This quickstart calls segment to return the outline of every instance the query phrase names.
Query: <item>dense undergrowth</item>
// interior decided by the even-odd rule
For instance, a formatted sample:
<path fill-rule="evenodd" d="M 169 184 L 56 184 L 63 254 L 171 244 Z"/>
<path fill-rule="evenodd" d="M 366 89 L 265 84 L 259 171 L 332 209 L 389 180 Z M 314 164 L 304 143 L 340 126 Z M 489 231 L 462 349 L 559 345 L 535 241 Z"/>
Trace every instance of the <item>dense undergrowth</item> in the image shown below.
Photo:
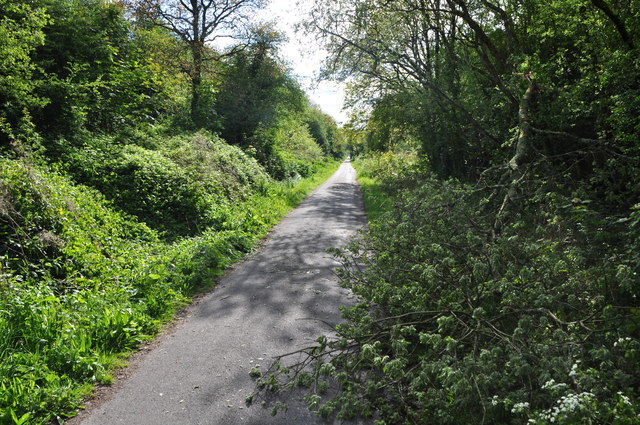
<path fill-rule="evenodd" d="M 61 159 L 65 169 L 76 180 L 96 188 L 114 203 L 115 207 L 137 217 L 166 238 L 195 235 L 210 226 L 222 227 L 231 205 L 245 200 L 257 193 L 266 193 L 271 178 L 256 160 L 248 156 L 239 148 L 228 144 L 217 137 L 201 133 L 176 135 L 160 142 L 153 139 L 120 142 L 114 137 L 103 136 L 99 139 L 91 139 L 81 146 L 67 147 Z"/>
<path fill-rule="evenodd" d="M 277 182 L 271 179 L 253 159 L 214 137 L 198 133 L 169 141 L 161 151 L 126 145 L 99 152 L 95 150 L 74 151 L 60 167 L 64 172 L 37 160 L 0 158 L 0 361 L 0 424 L 62 422 L 91 390 L 93 384 L 110 382 L 109 370 L 121 364 L 122 356 L 156 333 L 194 293 L 212 286 L 224 269 L 250 250 L 259 238 L 336 168 L 335 161 L 316 162 L 307 178 Z M 199 149 L 187 150 L 185 144 L 199 143 Z M 78 178 L 86 184 L 76 184 L 72 178 Z"/>
<path fill-rule="evenodd" d="M 347 323 L 338 327 L 339 339 L 319 338 L 319 344 L 307 350 L 308 360 L 283 372 L 313 390 L 307 400 L 320 415 L 348 419 L 363 415 L 380 424 L 609 424 L 637 424 L 639 411 L 640 313 L 637 307 L 640 224 L 640 204 L 614 214 L 608 202 L 589 201 L 548 189 L 521 202 L 518 210 L 511 210 L 510 223 L 498 234 L 488 231 L 496 217 L 488 199 L 491 190 L 435 177 L 424 164 L 409 165 L 388 154 L 358 161 L 357 167 L 365 182 L 376 177 L 364 187 L 365 203 L 378 211 L 363 239 L 337 254 L 343 263 L 342 284 L 361 297 L 363 303 L 343 313 Z M 342 392 L 330 400 L 322 399 L 326 379 L 338 380 Z M 272 389 L 279 387 L 272 377 L 262 382 Z M 305 373 L 299 368 L 313 363 L 313 369 Z M 379 191 L 367 189 L 375 184 Z"/>

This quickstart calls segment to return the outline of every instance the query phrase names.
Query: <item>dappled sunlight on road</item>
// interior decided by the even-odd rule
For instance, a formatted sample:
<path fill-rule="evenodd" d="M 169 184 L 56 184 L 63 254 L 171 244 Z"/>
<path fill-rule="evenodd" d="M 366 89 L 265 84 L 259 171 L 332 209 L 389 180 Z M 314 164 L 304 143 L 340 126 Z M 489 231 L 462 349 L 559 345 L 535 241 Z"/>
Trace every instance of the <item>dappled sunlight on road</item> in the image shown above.
<path fill-rule="evenodd" d="M 289 411 L 274 418 L 269 415 L 271 409 L 260 405 L 248 407 L 244 400 L 254 389 L 254 382 L 248 372 L 254 368 L 266 369 L 273 356 L 284 354 L 310 344 L 320 334 L 329 332 L 340 319 L 337 306 L 354 303 L 354 296 L 348 291 L 339 287 L 334 270 L 338 263 L 326 252 L 327 248 L 344 246 L 365 222 L 360 192 L 355 179 L 355 170 L 345 161 L 336 173 L 272 230 L 263 247 L 219 281 L 218 287 L 189 309 L 186 320 L 179 324 L 175 330 L 164 337 L 158 347 L 146 356 L 137 369 L 118 392 L 83 421 L 84 425 L 125 423 L 143 425 L 182 424 L 303 424 L 326 423 L 308 412 L 299 398 L 289 401 Z"/>

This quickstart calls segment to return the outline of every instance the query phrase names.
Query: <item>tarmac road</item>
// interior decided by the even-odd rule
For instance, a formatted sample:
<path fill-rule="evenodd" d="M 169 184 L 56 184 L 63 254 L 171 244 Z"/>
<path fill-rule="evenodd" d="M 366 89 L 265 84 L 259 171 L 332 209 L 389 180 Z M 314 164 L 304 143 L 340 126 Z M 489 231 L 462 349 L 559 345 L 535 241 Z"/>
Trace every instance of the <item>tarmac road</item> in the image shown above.
<path fill-rule="evenodd" d="M 318 335 L 331 331 L 326 323 L 335 324 L 339 322 L 338 306 L 353 303 L 353 295 L 339 287 L 333 269 L 338 265 L 325 250 L 330 247 L 344 246 L 356 231 L 366 225 L 359 188 L 355 180 L 355 169 L 346 161 L 333 176 L 323 184 L 273 229 L 263 247 L 220 280 L 217 287 L 189 308 L 184 317 L 172 330 L 161 336 L 154 348 L 136 360 L 125 378 L 103 396 L 92 402 L 92 406 L 67 423 L 87 425 L 208 425 L 257 424 L 299 425 L 328 423 L 313 416 L 296 397 L 289 401 L 289 411 L 270 417 L 270 408 L 257 403 L 247 407 L 244 398 L 254 390 L 255 382 L 247 373 L 258 364 L 265 370 L 273 356 L 286 353 L 310 344 Z"/>

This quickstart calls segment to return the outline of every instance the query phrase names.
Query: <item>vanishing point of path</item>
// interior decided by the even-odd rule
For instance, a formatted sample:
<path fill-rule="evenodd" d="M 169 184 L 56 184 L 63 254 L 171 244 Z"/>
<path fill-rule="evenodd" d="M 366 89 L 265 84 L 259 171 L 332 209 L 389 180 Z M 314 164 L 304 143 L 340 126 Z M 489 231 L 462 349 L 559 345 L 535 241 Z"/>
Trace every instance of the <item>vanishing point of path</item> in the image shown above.
<path fill-rule="evenodd" d="M 245 397 L 254 390 L 255 382 L 248 372 L 259 364 L 265 370 L 273 356 L 286 353 L 308 345 L 320 334 L 330 332 L 328 324 L 339 323 L 338 306 L 353 303 L 353 297 L 348 291 L 339 287 L 333 269 L 338 265 L 325 250 L 330 247 L 343 247 L 355 232 L 365 224 L 360 192 L 355 179 L 355 169 L 346 161 L 333 176 L 323 184 L 273 229 L 263 247 L 220 280 L 216 288 L 189 308 L 184 319 L 171 331 L 161 337 L 155 347 L 136 361 L 130 375 L 93 408 L 71 420 L 71 424 L 94 425 L 207 425 L 258 424 L 299 425 L 327 423 L 308 412 L 301 401 L 289 400 L 289 411 L 270 417 L 270 407 L 263 407 L 259 401 L 251 406 L 245 405 Z"/>

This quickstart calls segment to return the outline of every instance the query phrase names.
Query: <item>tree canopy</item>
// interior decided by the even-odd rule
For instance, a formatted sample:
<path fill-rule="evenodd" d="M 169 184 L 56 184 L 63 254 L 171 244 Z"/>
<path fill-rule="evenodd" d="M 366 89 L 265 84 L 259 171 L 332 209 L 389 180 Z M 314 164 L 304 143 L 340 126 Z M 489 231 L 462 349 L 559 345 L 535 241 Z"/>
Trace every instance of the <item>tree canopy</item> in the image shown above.
<path fill-rule="evenodd" d="M 202 110 L 210 105 L 201 105 L 203 76 L 206 70 L 207 61 L 219 61 L 222 56 L 235 53 L 241 49 L 234 49 L 222 55 L 210 46 L 219 38 L 246 39 L 251 21 L 251 13 L 263 5 L 264 0 L 131 0 L 132 6 L 140 19 L 147 20 L 163 28 L 177 36 L 188 48 L 191 60 L 190 66 L 186 66 L 182 69 L 188 76 L 191 82 L 191 110 L 192 118 L 196 121 L 200 121 Z"/>

